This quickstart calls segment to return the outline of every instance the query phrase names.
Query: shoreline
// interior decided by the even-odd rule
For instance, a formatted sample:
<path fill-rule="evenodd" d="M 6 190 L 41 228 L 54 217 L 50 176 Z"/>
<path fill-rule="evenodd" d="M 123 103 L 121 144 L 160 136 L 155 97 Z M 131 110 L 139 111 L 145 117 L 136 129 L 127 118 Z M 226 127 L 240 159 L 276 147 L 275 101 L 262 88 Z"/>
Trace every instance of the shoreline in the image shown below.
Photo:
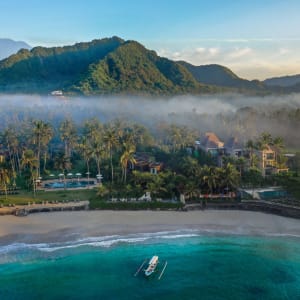
<path fill-rule="evenodd" d="M 259 236 L 263 235 L 300 237 L 300 220 L 258 212 L 231 210 L 213 210 L 180 212 L 176 211 L 102 211 L 84 211 L 62 212 L 43 213 L 33 214 L 23 218 L 17 218 L 11 215 L 3 216 L 0 219 L 0 245 L 6 245 L 10 243 L 63 242 L 70 240 L 92 237 L 162 232 L 192 230 L 205 234 L 238 235 L 246 235 Z"/>

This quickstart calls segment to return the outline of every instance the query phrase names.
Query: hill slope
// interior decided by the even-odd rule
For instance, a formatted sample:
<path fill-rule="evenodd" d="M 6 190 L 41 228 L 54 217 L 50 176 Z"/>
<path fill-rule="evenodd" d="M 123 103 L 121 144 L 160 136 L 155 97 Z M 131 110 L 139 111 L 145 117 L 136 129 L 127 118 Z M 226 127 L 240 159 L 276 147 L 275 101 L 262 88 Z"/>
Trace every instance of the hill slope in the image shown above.
<path fill-rule="evenodd" d="M 204 86 L 198 83 L 192 75 L 182 66 L 171 60 L 157 56 L 155 52 L 148 50 L 140 44 L 134 41 L 127 41 L 114 51 L 110 53 L 102 60 L 97 63 L 91 65 L 87 73 L 73 88 L 74 91 L 78 91 L 84 94 L 115 93 L 142 93 L 144 92 L 154 94 L 185 93 L 184 92 L 196 93 L 213 91 L 215 89 Z"/>
<path fill-rule="evenodd" d="M 241 90 L 256 90 L 260 91 L 265 89 L 264 85 L 260 82 L 256 80 L 250 81 L 239 77 L 230 70 L 230 69 L 220 65 L 215 64 L 196 66 L 182 61 L 179 63 L 186 67 L 195 78 L 200 82 L 206 84 L 226 87 L 235 88 Z"/>
<path fill-rule="evenodd" d="M 154 51 L 150 51 L 135 41 L 125 41 L 117 37 L 97 40 L 87 43 L 79 43 L 71 46 L 48 48 L 36 47 L 29 51 L 24 49 L 6 59 L 0 61 L 0 92 L 48 93 L 54 90 L 62 90 L 66 93 L 78 93 L 88 95 L 114 93 L 132 93 L 169 94 L 214 92 L 223 90 L 215 87 L 200 84 L 184 66 L 168 59 L 159 57 Z"/>
<path fill-rule="evenodd" d="M 153 51 L 147 49 L 136 41 L 125 41 L 117 37 L 112 37 L 84 43 L 78 43 L 71 46 L 47 48 L 43 47 L 36 47 L 30 50 L 23 49 L 0 62 L 0 92 L 23 93 L 49 93 L 54 90 L 61 90 L 68 94 L 82 94 L 87 95 L 121 93 L 134 94 L 180 94 L 189 93 L 193 94 L 232 91 L 263 94 L 273 92 L 285 93 L 291 91 L 281 87 L 269 87 L 256 80 L 250 81 L 240 78 L 229 69 L 219 65 L 194 66 L 186 62 L 176 62 L 159 56 Z"/>
<path fill-rule="evenodd" d="M 24 49 L 31 49 L 31 46 L 26 43 L 22 41 L 16 41 L 9 39 L 0 39 L 0 60 L 10 56 L 18 51 L 23 48 Z"/>
<path fill-rule="evenodd" d="M 271 86 L 290 87 L 295 85 L 300 84 L 300 74 L 296 74 L 298 75 L 287 76 L 277 77 L 267 79 L 263 81 L 265 85 L 270 86 Z"/>
<path fill-rule="evenodd" d="M 49 92 L 54 89 L 64 89 L 71 85 L 88 69 L 89 65 L 103 58 L 110 52 L 114 50 L 125 41 L 113 36 L 113 38 L 97 40 L 86 43 L 79 43 L 71 46 L 47 48 L 43 47 L 36 47 L 29 51 L 24 49 L 4 60 L 0 61 L 0 90 L 6 92 Z"/>

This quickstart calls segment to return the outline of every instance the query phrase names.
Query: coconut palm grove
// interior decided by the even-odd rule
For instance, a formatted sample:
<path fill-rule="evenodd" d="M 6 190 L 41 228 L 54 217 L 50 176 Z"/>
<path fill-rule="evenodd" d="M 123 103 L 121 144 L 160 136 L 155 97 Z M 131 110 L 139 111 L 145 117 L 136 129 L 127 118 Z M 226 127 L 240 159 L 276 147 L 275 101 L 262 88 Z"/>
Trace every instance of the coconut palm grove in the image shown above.
<path fill-rule="evenodd" d="M 203 150 L 199 145 L 200 132 L 187 126 L 161 122 L 154 128 L 129 120 L 118 118 L 104 123 L 93 117 L 78 124 L 71 118 L 66 118 L 58 122 L 48 122 L 40 119 L 28 118 L 10 124 L 1 130 L 1 167 L 0 180 L 2 196 L 0 200 L 2 205 L 25 204 L 29 201 L 41 202 L 47 193 L 43 183 L 49 180 L 73 181 L 77 178 L 96 178 L 98 184 L 85 192 L 84 197 L 91 201 L 91 208 L 126 207 L 130 208 L 139 198 L 139 205 L 153 207 L 182 207 L 183 203 L 197 203 L 239 201 L 241 197 L 240 188 L 256 188 L 272 185 L 283 185 L 290 193 L 286 200 L 297 204 L 299 175 L 299 153 L 293 157 L 287 168 L 288 159 L 285 155 L 284 140 L 280 137 L 275 137 L 265 131 L 256 138 L 247 140 L 238 156 L 229 154 L 224 148 L 217 153 Z M 270 147 L 277 147 L 275 167 L 285 171 L 264 175 L 261 170 L 259 152 Z M 51 193 L 63 193 L 63 200 L 74 200 L 74 192 L 70 197 L 69 189 L 65 187 Z M 147 194 L 149 199 L 141 198 Z"/>

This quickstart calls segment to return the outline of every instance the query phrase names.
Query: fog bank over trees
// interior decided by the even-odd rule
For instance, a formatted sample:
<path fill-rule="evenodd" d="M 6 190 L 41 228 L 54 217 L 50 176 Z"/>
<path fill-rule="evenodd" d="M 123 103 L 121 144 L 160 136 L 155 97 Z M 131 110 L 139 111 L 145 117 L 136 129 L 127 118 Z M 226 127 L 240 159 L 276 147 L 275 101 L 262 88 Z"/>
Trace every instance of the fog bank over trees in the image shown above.
<path fill-rule="evenodd" d="M 41 119 L 51 123 L 55 129 L 62 120 L 67 118 L 71 119 L 80 126 L 86 119 L 96 118 L 105 123 L 116 118 L 141 123 L 148 127 L 154 134 L 161 124 L 173 124 L 184 125 L 203 133 L 207 131 L 213 131 L 224 140 L 231 136 L 236 136 L 243 142 L 258 135 L 265 130 L 275 136 L 282 136 L 287 146 L 293 148 L 300 148 L 299 132 L 300 126 L 300 94 L 294 94 L 281 96 L 249 97 L 239 95 L 228 94 L 224 95 L 202 96 L 179 96 L 171 98 L 154 98 L 121 96 L 115 97 L 89 97 L 75 98 L 44 96 L 14 95 L 0 95 L 0 115 L 1 119 L 0 130 L 6 128 L 10 125 L 21 126 L 23 122 L 32 119 Z"/>

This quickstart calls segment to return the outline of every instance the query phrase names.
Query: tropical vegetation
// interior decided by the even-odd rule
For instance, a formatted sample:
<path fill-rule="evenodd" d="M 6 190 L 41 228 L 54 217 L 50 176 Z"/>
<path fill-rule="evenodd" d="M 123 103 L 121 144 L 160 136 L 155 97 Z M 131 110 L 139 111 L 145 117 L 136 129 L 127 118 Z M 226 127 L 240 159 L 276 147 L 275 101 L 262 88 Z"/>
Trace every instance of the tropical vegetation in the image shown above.
<path fill-rule="evenodd" d="M 141 197 L 146 193 L 150 193 L 152 199 L 159 201 L 166 199 L 177 202 L 182 194 L 187 201 L 197 201 L 200 197 L 209 198 L 215 195 L 226 198 L 235 197 L 237 189 L 241 186 L 253 185 L 258 186 L 269 184 L 271 180 L 279 182 L 278 176 L 267 180 L 261 176 L 253 157 L 252 150 L 267 144 L 276 144 L 278 148 L 282 148 L 282 138 L 273 138 L 269 133 L 262 133 L 257 140 L 247 142 L 249 157 L 235 158 L 224 156 L 222 166 L 218 166 L 216 161 L 210 155 L 198 150 L 193 146 L 200 133 L 196 130 L 181 125 L 171 124 L 160 124 L 154 131 L 139 123 L 118 119 L 103 123 L 98 119 L 94 118 L 86 120 L 80 124 L 76 124 L 70 117 L 56 124 L 52 124 L 40 119 L 32 119 L 23 121 L 21 126 L 9 126 L 0 132 L 1 140 L 0 156 L 1 160 L 0 177 L 0 185 L 4 195 L 7 199 L 7 191 L 20 188 L 31 192 L 34 198 L 37 193 L 37 184 L 40 179 L 50 179 L 52 173 L 67 175 L 69 172 L 87 174 L 87 177 L 94 177 L 101 174 L 104 178 L 102 184 L 91 198 L 94 202 L 93 207 L 107 207 L 102 201 L 117 198 L 136 199 Z M 149 173 L 149 169 L 145 170 L 139 169 L 137 161 L 139 153 L 149 157 L 149 161 L 162 163 L 163 169 L 156 174 Z M 296 177 L 299 173 L 298 155 L 292 168 Z M 291 181 L 286 177 L 281 177 L 281 181 L 288 187 Z"/>

